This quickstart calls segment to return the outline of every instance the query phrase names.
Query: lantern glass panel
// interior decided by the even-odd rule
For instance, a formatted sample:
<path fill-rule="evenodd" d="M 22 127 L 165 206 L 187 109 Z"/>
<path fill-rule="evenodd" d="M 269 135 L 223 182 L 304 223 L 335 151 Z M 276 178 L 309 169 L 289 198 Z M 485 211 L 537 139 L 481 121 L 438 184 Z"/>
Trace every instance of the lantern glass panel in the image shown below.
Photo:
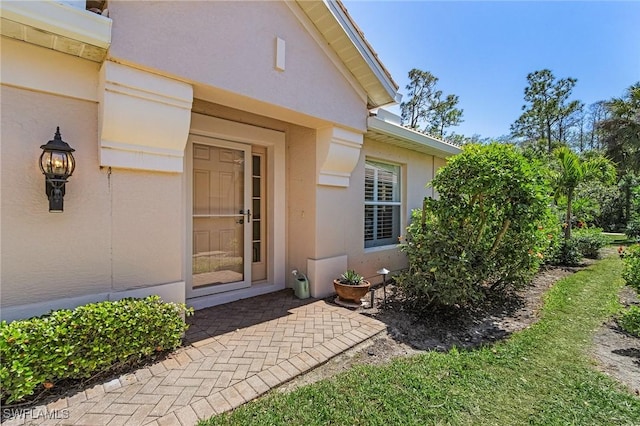
<path fill-rule="evenodd" d="M 66 153 L 62 152 L 52 152 L 50 158 L 51 159 L 50 164 L 50 169 L 52 174 L 57 175 L 65 175 L 67 172 L 67 160 Z"/>
<path fill-rule="evenodd" d="M 45 151 L 41 158 L 41 167 L 44 173 L 49 175 L 64 176 L 69 176 L 73 173 L 75 166 L 75 162 L 73 157 L 70 153 L 59 151 Z"/>

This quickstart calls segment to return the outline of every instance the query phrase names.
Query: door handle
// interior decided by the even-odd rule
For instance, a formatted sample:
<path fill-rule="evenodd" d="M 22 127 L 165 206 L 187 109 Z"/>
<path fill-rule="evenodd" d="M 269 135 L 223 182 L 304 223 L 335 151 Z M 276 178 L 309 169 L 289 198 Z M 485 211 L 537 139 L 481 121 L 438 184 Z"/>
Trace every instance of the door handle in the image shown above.
<path fill-rule="evenodd" d="M 240 209 L 239 213 L 247 216 L 247 223 L 250 223 L 251 221 L 251 213 L 250 209 L 245 210 L 247 211 L 241 210 Z M 237 223 L 244 223 L 242 219 Z"/>

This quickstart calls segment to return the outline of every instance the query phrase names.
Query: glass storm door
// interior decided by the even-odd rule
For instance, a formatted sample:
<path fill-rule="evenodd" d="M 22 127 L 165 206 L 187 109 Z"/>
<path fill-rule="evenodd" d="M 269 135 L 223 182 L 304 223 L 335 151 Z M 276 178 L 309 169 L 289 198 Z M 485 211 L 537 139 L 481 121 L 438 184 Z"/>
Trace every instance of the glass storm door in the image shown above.
<path fill-rule="evenodd" d="M 192 254 L 192 296 L 203 295 L 242 288 L 251 286 L 251 198 L 251 147 L 240 144 L 216 140 L 219 146 L 193 143 L 193 206 L 192 221 L 193 225 Z"/>

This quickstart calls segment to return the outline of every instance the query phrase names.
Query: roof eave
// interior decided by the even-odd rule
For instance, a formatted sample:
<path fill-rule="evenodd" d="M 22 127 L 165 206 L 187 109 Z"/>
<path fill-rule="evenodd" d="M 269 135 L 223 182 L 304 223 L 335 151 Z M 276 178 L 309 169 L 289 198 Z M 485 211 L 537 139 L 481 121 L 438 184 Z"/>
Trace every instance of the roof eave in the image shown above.
<path fill-rule="evenodd" d="M 368 130 L 367 135 L 373 139 L 378 135 L 389 137 L 386 142 L 403 148 L 407 148 L 419 152 L 445 158 L 458 154 L 462 151 L 461 147 L 433 137 L 383 120 L 375 116 L 368 116 Z"/>
<path fill-rule="evenodd" d="M 371 71 L 376 77 L 388 96 L 387 98 L 370 99 L 369 109 L 397 103 L 399 87 L 364 36 L 363 32 L 359 28 L 349 14 L 346 8 L 340 0 L 333 1 L 329 0 L 324 0 L 358 51 L 366 61 Z"/>
<path fill-rule="evenodd" d="M 367 94 L 367 109 L 373 109 L 399 102 L 398 86 L 380 60 L 375 52 L 353 20 L 340 0 L 325 0 L 312 2 L 301 0 L 295 0 L 303 11 L 337 54 Z M 336 29 L 337 24 L 341 50 L 334 45 L 336 33 L 331 31 Z M 332 21 L 335 25 L 326 25 Z"/>

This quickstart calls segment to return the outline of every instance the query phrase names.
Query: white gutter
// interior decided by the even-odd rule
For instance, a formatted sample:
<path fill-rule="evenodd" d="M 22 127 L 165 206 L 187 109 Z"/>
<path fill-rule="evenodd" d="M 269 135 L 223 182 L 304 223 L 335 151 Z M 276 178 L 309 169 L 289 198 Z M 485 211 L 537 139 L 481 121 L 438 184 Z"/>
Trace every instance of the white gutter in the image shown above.
<path fill-rule="evenodd" d="M 423 152 L 435 153 L 445 158 L 459 153 L 462 151 L 461 147 L 425 134 L 386 121 L 376 116 L 369 116 L 367 122 L 369 131 L 375 133 L 384 135 L 397 140 L 397 145 L 403 147 L 407 145 L 418 151 Z"/>

